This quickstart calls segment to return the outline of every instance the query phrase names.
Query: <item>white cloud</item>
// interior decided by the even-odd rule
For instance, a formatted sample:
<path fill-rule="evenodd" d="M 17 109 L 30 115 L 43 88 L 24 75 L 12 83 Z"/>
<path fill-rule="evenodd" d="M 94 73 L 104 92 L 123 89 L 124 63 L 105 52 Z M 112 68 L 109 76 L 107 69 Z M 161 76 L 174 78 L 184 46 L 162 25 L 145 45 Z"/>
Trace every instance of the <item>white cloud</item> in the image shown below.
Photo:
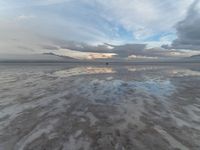
<path fill-rule="evenodd" d="M 194 0 L 187 0 L 177 1 L 167 0 L 163 1 L 157 0 L 139 0 L 141 1 L 135 0 L 108 0 L 110 1 L 104 0 L 95 0 L 100 4 L 101 4 L 105 14 L 104 16 L 109 20 L 113 20 L 114 19 L 121 23 L 126 29 L 132 31 L 135 35 L 138 40 L 144 39 L 150 36 L 151 36 L 157 32 L 164 32 L 171 31 L 173 26 L 180 20 L 185 16 L 187 9 L 192 2 Z"/>
<path fill-rule="evenodd" d="M 50 5 L 62 3 L 67 2 L 74 1 L 72 0 L 33 0 L 35 1 L 34 4 L 37 5 Z"/>
<path fill-rule="evenodd" d="M 84 52 L 74 50 L 66 49 L 59 49 L 57 50 L 53 53 L 59 56 L 67 56 L 72 57 L 76 59 L 84 59 L 89 60 L 102 59 L 106 59 L 111 58 L 116 55 L 118 54 L 112 53 L 100 53 Z"/>
<path fill-rule="evenodd" d="M 20 21 L 33 19 L 37 16 L 31 15 L 26 15 L 22 14 L 24 15 L 17 16 L 17 20 Z"/>
<path fill-rule="evenodd" d="M 42 51 L 42 49 L 40 45 L 43 43 L 44 44 L 48 44 L 50 43 L 49 40 L 40 36 L 39 36 L 32 31 L 22 27 L 14 21 L 10 21 L 6 22 L 1 22 L 0 27 L 0 54 L 4 53 L 9 54 L 15 54 L 34 53 L 41 53 Z"/>
<path fill-rule="evenodd" d="M 7 1 L 0 1 L 0 53 L 2 52 L 9 51 L 9 53 L 18 53 L 32 50 L 38 52 L 43 52 L 41 45 L 45 44 L 54 46 L 53 39 L 67 41 L 86 42 L 90 44 L 94 44 L 106 42 L 111 44 L 115 43 L 119 44 L 130 43 L 130 41 L 134 43 L 140 43 L 144 44 L 144 42 L 151 45 L 151 48 L 157 46 L 164 44 L 169 44 L 175 37 L 175 30 L 173 26 L 179 21 L 184 19 L 186 15 L 187 9 L 194 0 L 177 0 L 179 1 L 169 0 L 162 1 L 158 0 L 93 0 L 95 1 L 87 0 L 10 0 Z M 122 55 L 126 52 L 132 54 L 132 52 L 137 51 L 135 56 L 140 57 L 154 57 L 153 54 L 162 53 L 162 55 L 173 56 L 183 56 L 183 53 L 176 53 L 172 49 L 172 53 L 159 51 L 148 52 L 143 49 L 128 49 L 125 46 L 124 49 L 117 52 Z M 100 55 L 94 54 L 87 57 L 104 57 L 104 54 Z M 149 54 L 143 56 L 143 51 Z M 132 38 L 131 33 L 133 34 L 135 39 Z M 76 53 L 76 55 L 82 54 L 84 53 Z"/>

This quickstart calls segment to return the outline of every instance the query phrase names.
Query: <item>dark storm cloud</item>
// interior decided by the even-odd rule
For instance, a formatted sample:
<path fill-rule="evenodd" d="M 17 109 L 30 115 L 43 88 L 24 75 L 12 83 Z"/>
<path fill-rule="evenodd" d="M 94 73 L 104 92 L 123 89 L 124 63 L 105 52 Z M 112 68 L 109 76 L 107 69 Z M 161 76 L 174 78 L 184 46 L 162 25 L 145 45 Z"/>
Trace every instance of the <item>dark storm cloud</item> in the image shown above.
<path fill-rule="evenodd" d="M 177 34 L 178 38 L 175 40 L 173 42 L 171 46 L 162 46 L 165 48 L 183 49 L 200 50 L 200 14 L 197 8 L 198 3 L 199 5 L 199 0 L 195 0 L 193 4 L 190 7 L 187 13 L 187 15 L 185 19 L 179 22 L 176 26 Z"/>

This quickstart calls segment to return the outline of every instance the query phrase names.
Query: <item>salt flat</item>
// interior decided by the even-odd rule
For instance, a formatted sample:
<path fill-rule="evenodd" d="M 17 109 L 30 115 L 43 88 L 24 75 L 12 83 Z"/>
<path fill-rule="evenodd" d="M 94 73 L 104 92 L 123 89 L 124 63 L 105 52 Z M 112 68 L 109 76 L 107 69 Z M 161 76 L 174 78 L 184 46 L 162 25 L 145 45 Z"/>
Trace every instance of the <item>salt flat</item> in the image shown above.
<path fill-rule="evenodd" d="M 173 64 L 136 65 L 132 64 L 126 65 L 87 64 L 83 65 L 69 63 L 61 64 L 0 64 L 0 150 L 200 150 L 200 65 L 196 64 Z"/>

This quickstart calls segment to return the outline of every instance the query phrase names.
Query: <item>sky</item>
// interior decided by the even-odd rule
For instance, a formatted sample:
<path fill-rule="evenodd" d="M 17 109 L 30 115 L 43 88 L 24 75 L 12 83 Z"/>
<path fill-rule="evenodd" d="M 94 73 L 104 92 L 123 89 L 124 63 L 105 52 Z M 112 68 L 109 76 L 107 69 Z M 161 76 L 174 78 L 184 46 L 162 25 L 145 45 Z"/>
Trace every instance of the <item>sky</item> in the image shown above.
<path fill-rule="evenodd" d="M 61 56 L 67 56 L 79 59 L 93 59 L 110 58 L 114 57 L 128 59 L 148 59 L 169 58 L 188 57 L 200 54 L 200 4 L 199 0 L 147 0 L 5 0 L 0 0 L 0 55 L 4 55 L 50 53 Z"/>

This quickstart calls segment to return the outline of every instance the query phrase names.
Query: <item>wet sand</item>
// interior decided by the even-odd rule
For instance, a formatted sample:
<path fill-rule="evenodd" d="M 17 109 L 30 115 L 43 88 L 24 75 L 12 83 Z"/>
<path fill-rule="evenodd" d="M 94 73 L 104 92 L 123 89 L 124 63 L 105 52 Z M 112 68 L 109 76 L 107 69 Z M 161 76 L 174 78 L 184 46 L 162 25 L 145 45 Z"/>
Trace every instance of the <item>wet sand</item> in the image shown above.
<path fill-rule="evenodd" d="M 100 65 L 56 64 L 30 64 L 26 65 L 18 64 L 0 64 L 0 150 L 200 150 L 200 65 L 196 64 L 168 65 Z"/>

